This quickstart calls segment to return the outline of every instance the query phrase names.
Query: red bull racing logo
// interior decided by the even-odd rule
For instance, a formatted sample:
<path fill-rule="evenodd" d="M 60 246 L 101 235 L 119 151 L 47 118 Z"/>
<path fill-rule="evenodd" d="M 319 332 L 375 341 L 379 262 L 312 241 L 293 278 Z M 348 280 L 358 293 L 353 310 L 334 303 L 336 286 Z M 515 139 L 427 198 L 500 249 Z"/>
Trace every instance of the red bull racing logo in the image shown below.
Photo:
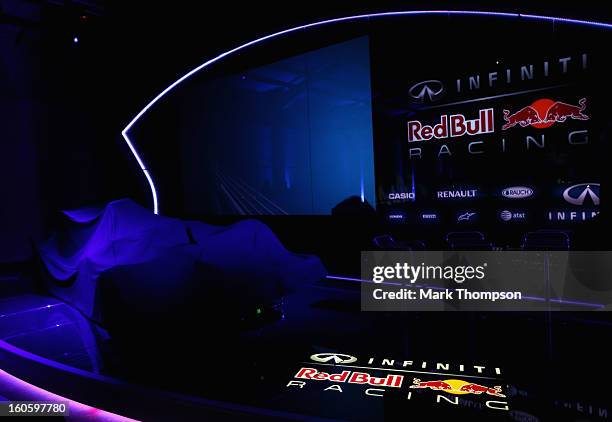
<path fill-rule="evenodd" d="M 304 391 L 312 392 L 317 391 L 328 396 L 335 395 L 340 398 L 347 394 L 351 397 L 360 396 L 367 400 L 379 400 L 390 395 L 401 400 L 402 406 L 409 410 L 413 404 L 419 406 L 423 403 L 429 403 L 434 406 L 476 409 L 481 411 L 506 412 L 510 411 L 510 404 L 500 385 L 490 386 L 485 379 L 492 383 L 500 384 L 501 369 L 476 365 L 472 367 L 463 364 L 451 365 L 447 363 L 392 359 L 371 357 L 363 360 L 351 355 L 336 353 L 318 353 L 311 356 L 307 366 L 302 366 L 286 384 L 286 388 L 293 393 Z M 427 374 L 432 377 L 438 375 L 438 379 L 422 381 L 417 374 Z M 408 373 L 415 373 L 411 386 L 406 382 Z M 478 379 L 476 384 L 459 378 Z"/>
<path fill-rule="evenodd" d="M 543 129 L 549 127 L 558 122 L 564 122 L 568 119 L 583 120 L 589 120 L 589 116 L 583 113 L 586 108 L 586 98 L 583 98 L 578 101 L 578 105 L 570 104 L 545 98 L 537 100 L 530 105 L 526 106 L 511 114 L 509 110 L 503 110 L 503 117 L 506 122 L 502 127 L 502 130 L 506 130 L 516 126 L 524 127 L 531 126 L 539 129 Z"/>

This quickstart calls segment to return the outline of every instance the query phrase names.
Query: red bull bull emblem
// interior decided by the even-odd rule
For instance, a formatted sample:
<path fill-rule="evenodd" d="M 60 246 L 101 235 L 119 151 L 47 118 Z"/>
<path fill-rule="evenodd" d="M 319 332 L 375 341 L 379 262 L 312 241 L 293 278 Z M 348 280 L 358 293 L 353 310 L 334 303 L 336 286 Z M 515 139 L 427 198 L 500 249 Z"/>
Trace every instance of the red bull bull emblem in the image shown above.
<path fill-rule="evenodd" d="M 568 119 L 583 120 L 589 120 L 589 116 L 583 113 L 586 108 L 586 98 L 583 98 L 578 101 L 578 105 L 574 105 L 559 101 L 554 101 L 546 98 L 537 100 L 530 105 L 524 107 L 512 114 L 507 110 L 503 110 L 503 117 L 506 122 L 502 127 L 503 131 L 518 125 L 523 128 L 529 126 L 541 129 L 549 127 L 558 122 L 564 122 Z"/>
<path fill-rule="evenodd" d="M 501 386 L 489 387 L 456 379 L 452 379 L 431 381 L 422 381 L 417 378 L 413 378 L 413 384 L 409 388 L 418 389 L 429 389 L 439 391 L 443 391 L 447 393 L 460 395 L 465 394 L 474 394 L 479 395 L 484 393 L 488 395 L 499 397 L 507 397 L 502 392 Z"/>

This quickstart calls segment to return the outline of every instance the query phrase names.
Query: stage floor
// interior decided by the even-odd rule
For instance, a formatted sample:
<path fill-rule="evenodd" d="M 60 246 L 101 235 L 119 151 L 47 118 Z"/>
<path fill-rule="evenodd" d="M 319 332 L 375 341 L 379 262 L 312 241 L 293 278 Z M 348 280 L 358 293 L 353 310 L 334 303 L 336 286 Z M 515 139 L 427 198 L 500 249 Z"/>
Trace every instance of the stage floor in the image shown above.
<path fill-rule="evenodd" d="M 281 412 L 284 416 L 362 421 L 383 420 L 405 420 L 409 415 L 426 414 L 435 419 L 448 417 L 473 420 L 604 420 L 612 415 L 608 374 L 610 370 L 606 341 L 612 333 L 612 320 L 607 313 L 424 313 L 410 312 L 396 313 L 360 312 L 359 286 L 326 280 L 285 297 L 282 316 L 257 328 L 228 332 L 223 330 L 223 314 L 214 320 L 196 321 L 178 336 L 166 327 L 154 337 L 149 336 L 150 329 L 134 332 L 129 341 L 115 339 L 69 306 L 51 297 L 31 292 L 13 292 L 0 300 L 0 339 L 23 350 L 81 370 L 160 390 Z"/>

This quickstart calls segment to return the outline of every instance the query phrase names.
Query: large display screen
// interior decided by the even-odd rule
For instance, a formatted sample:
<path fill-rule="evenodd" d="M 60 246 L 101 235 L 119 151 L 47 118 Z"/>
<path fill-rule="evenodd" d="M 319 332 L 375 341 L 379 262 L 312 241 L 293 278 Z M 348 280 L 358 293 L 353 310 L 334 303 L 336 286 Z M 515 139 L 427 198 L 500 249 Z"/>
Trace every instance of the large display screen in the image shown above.
<path fill-rule="evenodd" d="M 188 214 L 239 215 L 279 215 L 330 214 L 334 206 L 353 195 L 374 204 L 374 168 L 373 159 L 369 49 L 366 36 L 230 75 L 219 77 L 191 87 L 183 104 L 184 109 L 180 125 L 181 153 L 185 207 Z"/>

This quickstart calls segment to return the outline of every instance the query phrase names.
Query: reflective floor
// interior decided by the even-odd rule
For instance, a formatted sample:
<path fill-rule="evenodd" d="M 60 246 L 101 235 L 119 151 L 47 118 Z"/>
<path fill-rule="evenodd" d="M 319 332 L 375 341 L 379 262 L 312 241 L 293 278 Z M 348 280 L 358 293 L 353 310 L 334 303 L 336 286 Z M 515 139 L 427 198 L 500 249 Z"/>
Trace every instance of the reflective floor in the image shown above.
<path fill-rule="evenodd" d="M 553 420 L 557 421 L 606 420 L 612 416 L 608 378 L 609 368 L 606 341 L 612 333 L 612 322 L 606 313 L 418 313 L 414 312 L 390 313 L 359 312 L 359 288 L 348 283 L 321 283 L 287 297 L 283 316 L 255 328 L 225 332 L 212 326 L 224 327 L 222 314 L 215 320 L 199 320 L 182 327 L 158 325 L 118 334 L 120 341 L 86 319 L 71 307 L 28 286 L 28 280 L 18 275 L 2 278 L 2 298 L 0 302 L 0 339 L 31 353 L 80 369 L 174 392 L 318 417 L 348 420 L 402 420 L 410 412 L 430 412 L 433 417 L 466 417 L 472 420 Z M 296 377 L 303 367 L 331 374 L 358 371 L 382 378 L 391 373 L 404 375 L 402 389 L 385 389 L 384 397 L 362 385 L 340 384 Z M 416 378 L 422 382 L 458 379 L 485 387 L 502 386 L 505 398 L 483 394 L 443 395 L 431 388 L 410 389 Z M 339 353 L 355 357 L 355 364 L 316 362 L 312 354 Z M 511 411 L 490 410 L 487 406 L 505 406 L 507 402 Z M 333 385 L 341 385 L 343 390 L 327 389 Z"/>
<path fill-rule="evenodd" d="M 45 358 L 94 373 L 100 373 L 100 362 L 99 349 L 96 339 L 105 336 L 101 329 L 97 329 L 78 312 L 69 306 L 51 297 L 33 294 L 21 294 L 16 296 L 0 299 L 0 339 L 10 344 Z"/>

